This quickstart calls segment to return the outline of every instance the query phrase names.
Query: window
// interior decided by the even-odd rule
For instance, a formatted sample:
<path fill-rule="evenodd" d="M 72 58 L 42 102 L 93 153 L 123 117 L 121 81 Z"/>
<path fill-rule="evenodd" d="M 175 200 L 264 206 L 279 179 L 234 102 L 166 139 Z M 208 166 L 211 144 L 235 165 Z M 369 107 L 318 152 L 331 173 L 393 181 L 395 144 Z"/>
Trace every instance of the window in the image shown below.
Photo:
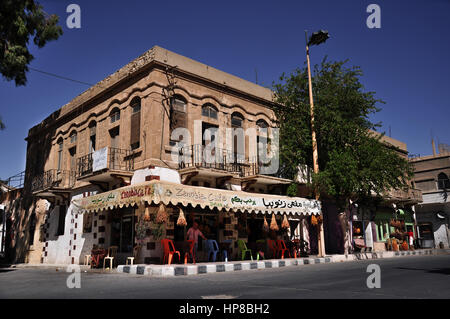
<path fill-rule="evenodd" d="M 62 166 L 63 147 L 63 142 L 62 138 L 60 138 L 57 143 L 58 143 L 58 163 L 57 167 L 58 171 L 61 170 Z"/>
<path fill-rule="evenodd" d="M 111 124 L 116 122 L 120 120 L 120 110 L 118 108 L 114 108 L 116 109 L 113 109 L 110 115 L 110 122 Z"/>
<path fill-rule="evenodd" d="M 73 147 L 69 149 L 70 163 L 71 172 L 72 171 L 76 171 L 76 147 Z"/>
<path fill-rule="evenodd" d="M 217 109 L 213 106 L 209 104 L 202 106 L 202 116 L 208 117 L 213 119 L 217 119 L 218 117 L 218 113 Z"/>
<path fill-rule="evenodd" d="M 233 113 L 231 119 L 231 123 L 232 127 L 239 128 L 243 126 L 243 117 L 242 115 L 238 113 Z"/>
<path fill-rule="evenodd" d="M 438 189 L 444 189 L 442 190 L 449 189 L 450 189 L 450 181 L 448 177 L 445 173 L 440 173 L 438 176 Z"/>
<path fill-rule="evenodd" d="M 91 153 L 95 151 L 96 149 L 96 122 L 94 121 L 90 123 L 89 128 L 89 135 L 90 133 L 89 142 L 89 153 Z"/>
<path fill-rule="evenodd" d="M 181 128 L 187 128 L 187 118 L 186 107 L 187 103 L 183 97 L 176 94 L 171 100 L 170 117 L 170 145 L 174 146 L 179 141 L 179 137 L 172 139 L 172 133 L 174 129 Z"/>
<path fill-rule="evenodd" d="M 70 135 L 70 143 L 76 143 L 77 139 L 77 133 L 76 131 L 72 131 L 72 133 Z"/>
<path fill-rule="evenodd" d="M 260 165 L 266 162 L 265 155 L 268 154 L 268 128 L 269 126 L 267 122 L 261 119 L 256 122 L 256 123 L 258 127 L 257 142 L 257 160 Z"/>
<path fill-rule="evenodd" d="M 233 113 L 231 117 L 231 124 L 233 129 L 233 157 L 234 163 L 242 163 L 245 158 L 245 138 L 243 130 L 241 129 L 243 125 L 243 116 L 238 113 Z"/>
<path fill-rule="evenodd" d="M 140 133 L 141 103 L 141 99 L 138 97 L 134 97 L 131 102 L 130 105 L 132 109 L 131 119 L 131 123 L 130 146 L 132 150 L 138 149 L 140 146 Z"/>
<path fill-rule="evenodd" d="M 187 104 L 183 97 L 179 96 L 180 95 L 175 95 L 172 99 L 171 103 L 172 107 L 175 111 L 182 112 L 186 113 L 186 104 Z"/>
<path fill-rule="evenodd" d="M 64 235 L 64 231 L 66 214 L 67 210 L 65 205 L 61 205 L 60 207 L 59 205 L 59 212 L 58 227 L 57 231 L 56 236 Z"/>

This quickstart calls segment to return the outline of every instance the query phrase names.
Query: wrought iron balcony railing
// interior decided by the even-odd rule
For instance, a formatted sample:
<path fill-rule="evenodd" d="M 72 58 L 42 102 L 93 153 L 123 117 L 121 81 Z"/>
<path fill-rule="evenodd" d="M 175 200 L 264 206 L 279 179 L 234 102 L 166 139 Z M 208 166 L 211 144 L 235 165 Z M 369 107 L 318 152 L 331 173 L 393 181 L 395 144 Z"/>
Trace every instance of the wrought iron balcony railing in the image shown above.
<path fill-rule="evenodd" d="M 192 167 L 214 169 L 232 173 L 236 173 L 243 177 L 245 169 L 248 165 L 243 154 L 235 153 L 226 149 L 216 148 L 208 149 L 203 145 L 190 145 L 179 148 L 178 160 L 179 168 L 180 169 Z"/>
<path fill-rule="evenodd" d="M 32 192 L 43 191 L 53 189 L 69 189 L 73 187 L 75 183 L 75 172 L 73 171 L 63 170 L 51 169 L 35 177 L 32 181 Z"/>
<path fill-rule="evenodd" d="M 96 151 L 100 153 L 90 153 L 77 159 L 77 168 L 76 177 L 80 178 L 95 172 L 107 169 L 108 170 L 130 171 L 134 171 L 134 160 L 133 151 L 109 147 L 104 150 Z"/>

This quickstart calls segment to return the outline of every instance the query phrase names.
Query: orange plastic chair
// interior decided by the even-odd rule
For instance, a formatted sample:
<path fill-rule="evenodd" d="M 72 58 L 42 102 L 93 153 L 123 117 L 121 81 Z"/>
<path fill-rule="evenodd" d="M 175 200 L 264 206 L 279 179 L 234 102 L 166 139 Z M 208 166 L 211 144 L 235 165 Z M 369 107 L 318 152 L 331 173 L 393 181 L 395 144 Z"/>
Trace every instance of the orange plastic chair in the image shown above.
<path fill-rule="evenodd" d="M 276 242 L 273 240 L 268 239 L 267 241 L 269 249 L 270 249 L 272 254 L 273 258 L 277 258 L 278 249 L 277 248 Z"/>
<path fill-rule="evenodd" d="M 191 256 L 193 264 L 195 264 L 195 258 L 193 250 L 194 249 L 194 245 L 195 241 L 193 240 L 187 240 L 187 241 L 189 244 L 189 252 L 185 252 L 184 260 L 184 264 L 187 264 L 188 260 L 188 257 Z"/>
<path fill-rule="evenodd" d="M 180 262 L 181 259 L 179 251 L 176 251 L 172 240 L 168 239 L 163 239 L 162 241 L 161 239 L 161 244 L 164 250 L 163 265 L 165 262 L 167 258 L 167 260 L 169 265 L 171 264 L 173 257 L 174 254 L 177 254 Z"/>
<path fill-rule="evenodd" d="M 290 259 L 290 253 L 285 244 L 284 240 L 277 240 L 277 249 L 281 254 L 281 259 L 284 259 L 284 255 L 286 251 L 289 257 Z"/>

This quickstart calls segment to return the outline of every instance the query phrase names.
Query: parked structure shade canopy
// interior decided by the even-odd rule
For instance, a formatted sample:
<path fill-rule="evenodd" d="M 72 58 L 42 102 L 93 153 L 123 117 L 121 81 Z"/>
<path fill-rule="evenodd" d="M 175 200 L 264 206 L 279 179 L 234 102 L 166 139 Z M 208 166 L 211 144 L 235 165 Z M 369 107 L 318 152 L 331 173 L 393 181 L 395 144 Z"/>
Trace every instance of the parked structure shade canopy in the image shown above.
<path fill-rule="evenodd" d="M 101 211 L 101 210 L 125 207 L 142 203 L 167 204 L 186 206 L 190 204 L 194 207 L 206 208 L 230 211 L 241 212 L 247 211 L 248 212 L 275 214 L 308 215 L 312 214 L 317 215 L 321 214 L 321 206 L 320 201 L 296 197 L 292 197 L 233 191 L 186 185 L 154 180 L 143 183 L 124 187 L 110 191 L 83 198 L 73 199 L 72 203 L 75 209 L 79 213 L 85 213 Z"/>

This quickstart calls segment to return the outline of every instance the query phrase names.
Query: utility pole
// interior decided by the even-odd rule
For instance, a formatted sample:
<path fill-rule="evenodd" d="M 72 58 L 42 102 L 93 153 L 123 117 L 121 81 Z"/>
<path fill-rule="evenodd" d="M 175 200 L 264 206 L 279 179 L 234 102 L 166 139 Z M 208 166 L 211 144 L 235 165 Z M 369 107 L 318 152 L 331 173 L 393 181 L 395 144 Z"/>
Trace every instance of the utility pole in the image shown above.
<path fill-rule="evenodd" d="M 309 48 L 310 45 L 318 45 L 326 41 L 329 37 L 328 32 L 323 30 L 313 33 L 310 39 L 308 41 L 308 34 L 305 29 L 306 49 L 308 75 L 310 107 L 311 123 L 312 140 L 313 152 L 313 163 L 314 173 L 319 174 L 318 153 L 317 142 L 316 137 L 314 115 L 314 107 L 313 98 L 312 83 L 310 63 Z M 318 225 L 318 236 L 319 256 L 322 257 L 325 255 L 325 245 L 324 238 L 323 219 Z M 315 196 L 316 200 L 320 200 L 320 191 L 316 186 L 315 191 Z"/>

